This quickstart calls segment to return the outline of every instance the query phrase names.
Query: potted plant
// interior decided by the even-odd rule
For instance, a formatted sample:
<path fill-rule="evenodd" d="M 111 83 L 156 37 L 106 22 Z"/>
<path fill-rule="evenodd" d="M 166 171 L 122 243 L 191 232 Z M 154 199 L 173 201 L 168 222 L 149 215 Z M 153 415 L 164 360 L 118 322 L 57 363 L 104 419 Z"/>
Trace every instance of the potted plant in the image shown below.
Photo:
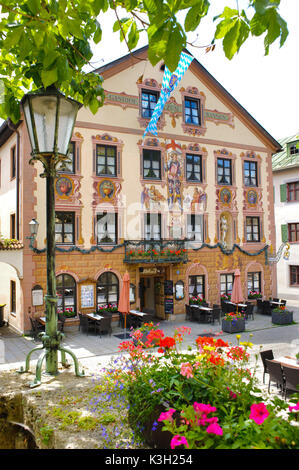
<path fill-rule="evenodd" d="M 190 297 L 189 302 L 190 305 L 201 305 L 205 303 L 206 301 L 203 296 L 198 296 L 200 295 L 196 296 Z"/>
<path fill-rule="evenodd" d="M 226 313 L 222 320 L 222 330 L 225 332 L 232 333 L 236 333 L 241 332 L 245 330 L 245 319 L 242 313 L 238 313 L 230 312 L 231 313 Z"/>
<path fill-rule="evenodd" d="M 57 312 L 67 318 L 72 318 L 76 316 L 76 312 L 75 312 L 70 308 L 66 308 L 66 309 L 60 312 Z"/>
<path fill-rule="evenodd" d="M 282 324 L 288 324 L 293 323 L 293 312 L 288 310 L 287 310 L 285 306 L 280 306 L 278 307 L 273 309 L 271 313 L 272 319 L 272 323 L 281 325 Z"/>

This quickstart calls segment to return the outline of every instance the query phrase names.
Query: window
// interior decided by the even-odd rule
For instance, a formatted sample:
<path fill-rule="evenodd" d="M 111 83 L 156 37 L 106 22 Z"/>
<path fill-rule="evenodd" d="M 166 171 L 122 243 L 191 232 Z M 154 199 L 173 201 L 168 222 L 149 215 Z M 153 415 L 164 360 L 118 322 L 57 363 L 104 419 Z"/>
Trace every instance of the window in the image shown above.
<path fill-rule="evenodd" d="M 185 123 L 190 124 L 197 125 L 201 125 L 200 114 L 200 100 L 195 99 L 185 98 Z"/>
<path fill-rule="evenodd" d="M 220 294 L 231 294 L 232 292 L 234 278 L 234 274 L 221 274 L 220 277 Z"/>
<path fill-rule="evenodd" d="M 290 201 L 299 201 L 299 180 L 298 182 L 288 183 L 287 186 L 287 200 Z"/>
<path fill-rule="evenodd" d="M 112 213 L 104 212 L 97 214 L 97 223 L 96 227 L 97 244 L 117 244 L 117 213 Z"/>
<path fill-rule="evenodd" d="M 289 145 L 289 151 L 290 155 L 298 154 L 299 152 L 299 145 L 297 148 L 298 142 L 294 142 Z"/>
<path fill-rule="evenodd" d="M 203 242 L 203 217 L 202 215 L 194 214 L 188 214 L 187 217 L 187 236 L 188 240 Z"/>
<path fill-rule="evenodd" d="M 143 152 L 143 176 L 144 178 L 155 179 L 161 179 L 161 152 L 156 150 L 144 149 Z"/>
<path fill-rule="evenodd" d="M 246 241 L 249 242 L 259 242 L 260 240 L 260 228 L 259 217 L 246 217 Z"/>
<path fill-rule="evenodd" d="M 200 296 L 205 297 L 205 276 L 203 275 L 196 275 L 194 276 L 189 276 L 189 298 L 191 297 L 195 297 Z"/>
<path fill-rule="evenodd" d="M 230 159 L 222 159 L 218 158 L 217 161 L 217 182 L 218 184 L 222 184 L 231 185 L 232 183 L 232 164 Z"/>
<path fill-rule="evenodd" d="M 16 176 L 16 148 L 15 146 L 11 148 L 11 179 L 15 178 Z"/>
<path fill-rule="evenodd" d="M 202 182 L 202 158 L 200 155 L 186 154 L 186 178 L 189 182 L 190 181 Z"/>
<path fill-rule="evenodd" d="M 15 239 L 16 237 L 16 218 L 15 214 L 11 214 L 10 217 L 10 237 L 11 239 Z"/>
<path fill-rule="evenodd" d="M 245 186 L 257 186 L 257 162 L 249 161 L 244 161 L 244 182 Z"/>
<path fill-rule="evenodd" d="M 290 285 L 293 286 L 299 286 L 299 266 L 292 265 L 294 266 L 290 266 Z"/>
<path fill-rule="evenodd" d="M 150 91 L 142 90 L 141 99 L 141 114 L 143 118 L 149 119 L 151 118 L 159 98 L 159 93 L 154 91 Z"/>
<path fill-rule="evenodd" d="M 56 281 L 56 288 L 58 300 L 57 305 L 57 312 L 60 313 L 65 312 L 63 311 L 76 312 L 77 311 L 76 304 L 76 282 L 74 278 L 70 275 L 66 274 L 62 274 L 57 276 Z"/>
<path fill-rule="evenodd" d="M 108 272 L 104 272 L 106 273 L 101 274 L 97 281 L 97 308 L 104 306 L 108 304 L 113 304 L 117 306 L 119 295 L 119 282 L 117 277 L 114 273 Z"/>
<path fill-rule="evenodd" d="M 68 158 L 67 156 L 67 161 L 61 163 L 58 167 L 58 171 L 69 173 L 75 173 L 75 169 L 76 149 L 76 143 L 74 142 L 70 142 L 69 149 Z"/>
<path fill-rule="evenodd" d="M 248 293 L 249 295 L 250 291 L 254 291 L 260 293 L 261 291 L 261 273 L 259 272 L 248 272 L 247 277 L 247 287 Z"/>
<path fill-rule="evenodd" d="M 117 176 L 116 161 L 116 146 L 110 146 L 102 145 L 96 144 L 96 172 L 97 176 Z"/>
<path fill-rule="evenodd" d="M 10 310 L 12 313 L 16 313 L 16 282 L 12 280 L 10 282 Z"/>
<path fill-rule="evenodd" d="M 288 224 L 288 241 L 293 242 L 299 242 L 299 223 L 292 223 Z"/>
<path fill-rule="evenodd" d="M 75 217 L 73 212 L 56 212 L 55 219 L 55 239 L 56 243 L 61 244 L 73 244 L 75 241 Z"/>
<path fill-rule="evenodd" d="M 145 217 L 144 222 L 144 227 L 145 239 L 148 240 L 160 240 L 161 238 L 161 214 L 157 213 L 147 213 L 143 216 Z"/>

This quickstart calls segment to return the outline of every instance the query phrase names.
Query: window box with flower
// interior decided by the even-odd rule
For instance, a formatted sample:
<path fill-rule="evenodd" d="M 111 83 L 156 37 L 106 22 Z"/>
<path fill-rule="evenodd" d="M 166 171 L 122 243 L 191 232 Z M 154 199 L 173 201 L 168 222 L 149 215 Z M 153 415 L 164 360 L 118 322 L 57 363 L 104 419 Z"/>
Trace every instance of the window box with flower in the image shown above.
<path fill-rule="evenodd" d="M 118 311 L 118 306 L 115 304 L 109 304 L 111 303 L 104 305 L 98 305 L 98 312 L 99 314 L 103 314 L 107 313 L 110 314 L 117 313 Z"/>
<path fill-rule="evenodd" d="M 233 333 L 243 332 L 245 329 L 245 319 L 243 314 L 242 313 L 238 313 L 230 312 L 231 313 L 226 313 L 222 320 L 222 329 L 224 332 Z"/>
<path fill-rule="evenodd" d="M 256 291 L 250 291 L 248 294 L 248 299 L 255 299 L 262 298 L 262 294 L 260 292 Z"/>
<path fill-rule="evenodd" d="M 206 301 L 204 297 L 202 296 L 193 296 L 189 298 L 189 304 L 192 305 L 202 305 L 206 303 Z"/>
<path fill-rule="evenodd" d="M 285 306 L 280 306 L 274 309 L 273 308 L 271 315 L 273 324 L 278 324 L 280 325 L 285 324 L 289 324 L 293 323 L 293 312 L 288 310 L 287 311 Z"/>

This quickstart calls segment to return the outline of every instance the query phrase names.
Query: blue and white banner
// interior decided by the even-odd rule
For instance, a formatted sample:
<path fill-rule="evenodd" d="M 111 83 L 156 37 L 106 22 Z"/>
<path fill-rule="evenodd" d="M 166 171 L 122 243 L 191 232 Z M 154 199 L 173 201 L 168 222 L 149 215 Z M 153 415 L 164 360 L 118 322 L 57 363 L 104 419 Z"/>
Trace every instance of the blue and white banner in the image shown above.
<path fill-rule="evenodd" d="M 143 135 L 143 139 L 148 132 L 152 133 L 153 135 L 157 135 L 157 122 L 159 118 L 163 111 L 165 105 L 169 98 L 171 94 L 177 86 L 193 59 L 193 57 L 183 52 L 182 53 L 178 65 L 174 73 L 170 72 L 166 65 L 165 66 L 164 74 L 162 83 L 162 87 L 159 99 L 153 113 L 150 121 Z"/>

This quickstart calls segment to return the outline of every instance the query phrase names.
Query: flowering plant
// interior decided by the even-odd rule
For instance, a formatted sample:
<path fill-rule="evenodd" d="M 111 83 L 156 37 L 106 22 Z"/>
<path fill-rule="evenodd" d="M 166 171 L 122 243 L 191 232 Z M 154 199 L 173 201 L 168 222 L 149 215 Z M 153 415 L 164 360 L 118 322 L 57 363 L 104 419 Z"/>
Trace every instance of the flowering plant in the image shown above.
<path fill-rule="evenodd" d="M 206 301 L 203 296 L 201 296 L 197 295 L 199 296 L 194 296 L 189 298 L 189 301 L 190 305 L 201 305 L 206 302 Z"/>
<path fill-rule="evenodd" d="M 261 293 L 257 291 L 253 291 L 251 290 L 248 294 L 248 298 L 250 299 L 254 299 L 261 298 L 262 296 L 262 294 Z"/>
<path fill-rule="evenodd" d="M 226 313 L 223 318 L 224 320 L 229 321 L 235 321 L 239 319 L 243 319 L 244 317 L 244 315 L 240 312 L 229 312 L 231 313 Z"/>
<path fill-rule="evenodd" d="M 105 311 L 113 313 L 118 312 L 118 308 L 117 304 L 111 304 L 109 303 L 105 305 L 98 305 L 98 312 Z"/>
<path fill-rule="evenodd" d="M 281 305 L 277 307 L 272 310 L 273 312 L 282 313 L 288 313 L 288 310 L 287 310 L 285 305 Z"/>
<path fill-rule="evenodd" d="M 148 332 L 155 336 L 159 348 L 155 353 L 132 341 L 122 342 L 119 349 L 127 354 L 114 360 L 104 379 L 111 384 L 121 384 L 122 392 L 128 403 L 128 420 L 136 439 L 152 448 L 157 445 L 157 437 L 166 434 L 167 441 L 164 448 L 184 447 L 189 449 L 196 448 L 297 448 L 299 444 L 299 426 L 293 426 L 299 414 L 299 394 L 295 394 L 291 404 L 276 397 L 266 403 L 261 390 L 257 386 L 256 372 L 257 356 L 255 364 L 249 362 L 252 343 L 239 341 L 241 335 L 237 335 L 238 345 L 234 347 L 220 338 L 206 337 L 197 337 L 194 349 L 180 351 L 179 347 L 185 336 L 191 332 L 190 328 L 182 327 L 176 329 L 173 336 L 165 336 L 161 329 L 153 329 Z"/>
<path fill-rule="evenodd" d="M 231 299 L 231 294 L 229 294 L 223 293 L 225 294 L 221 294 L 221 300 L 226 300 L 230 301 Z"/>
<path fill-rule="evenodd" d="M 58 307 L 57 312 L 60 314 L 66 317 L 72 317 L 76 315 L 77 314 L 73 311 L 72 307 L 66 307 L 65 310 L 61 309 L 59 309 Z"/>

